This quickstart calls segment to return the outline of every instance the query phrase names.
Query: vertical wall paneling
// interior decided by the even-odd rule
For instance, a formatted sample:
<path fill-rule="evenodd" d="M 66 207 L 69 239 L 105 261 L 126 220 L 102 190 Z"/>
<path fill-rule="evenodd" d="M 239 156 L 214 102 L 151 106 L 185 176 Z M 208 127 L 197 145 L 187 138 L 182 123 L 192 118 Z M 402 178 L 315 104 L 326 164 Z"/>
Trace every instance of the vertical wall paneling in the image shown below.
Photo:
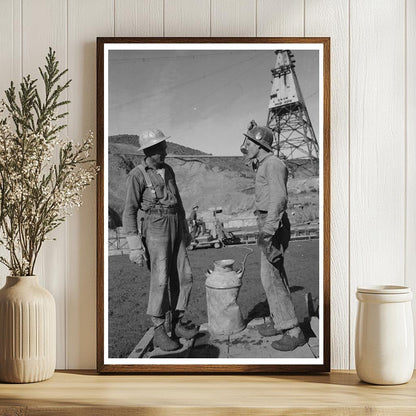
<path fill-rule="evenodd" d="M 164 0 L 164 33 L 165 37 L 174 36 L 190 37 L 195 36 L 206 37 L 210 36 L 210 0 L 200 0 L 196 2 L 195 0 Z"/>
<path fill-rule="evenodd" d="M 282 0 L 257 0 L 257 37 L 278 37 L 303 36 L 304 23 L 303 14 L 303 0 L 293 0 L 289 2 Z"/>
<path fill-rule="evenodd" d="M 1 3 L 2 12 L 0 15 L 0 100 L 5 98 L 4 90 L 8 88 L 10 81 L 14 78 L 13 63 L 13 48 L 15 39 L 14 38 L 14 18 L 13 7 L 14 3 L 13 0 L 3 0 Z"/>
<path fill-rule="evenodd" d="M 406 279 L 405 284 L 411 287 L 414 293 L 413 308 L 414 318 L 416 323 L 416 254 L 416 171 L 416 0 L 407 0 L 407 8 L 406 12 L 407 18 L 406 27 L 407 31 L 406 40 L 407 68 L 406 72 L 407 110 L 407 114 L 406 118 L 407 122 L 407 130 L 406 134 L 407 140 L 407 176 L 406 193 L 407 197 L 406 222 Z"/>
<path fill-rule="evenodd" d="M 96 223 L 96 189 L 95 182 L 84 191 L 82 207 L 74 211 L 68 222 L 69 227 L 67 261 L 68 278 L 67 285 L 67 368 L 95 368 L 96 346 Z M 95 131 L 96 117 L 96 36 L 112 36 L 114 32 L 114 0 L 68 0 L 68 20 L 69 24 L 68 43 L 68 60 L 70 68 L 70 77 L 72 81 L 69 93 L 69 137 L 79 143 L 90 131 Z"/>
<path fill-rule="evenodd" d="M 21 79 L 21 4 L 21 0 L 1 0 L 0 27 L 0 99 L 5 99 L 4 91 L 9 87 L 11 81 L 18 85 Z M 0 288 L 4 285 L 6 276 L 9 274 L 7 267 L 0 263 Z M 0 255 L 8 258 L 7 251 L 2 247 L 0 250 Z"/>
<path fill-rule="evenodd" d="M 142 37 L 140 36 L 156 37 L 163 36 L 163 0 L 115 0 L 115 36 L 133 36 Z"/>
<path fill-rule="evenodd" d="M 405 1 L 386 0 L 382 2 L 371 0 L 365 2 L 351 0 L 350 30 L 351 70 L 350 101 L 350 193 L 351 197 L 350 214 L 350 288 L 351 304 L 350 365 L 354 367 L 354 339 L 356 312 L 355 290 L 357 286 L 388 283 L 397 284 L 404 284 L 405 226 L 405 88 L 404 82 L 405 72 L 405 41 L 404 34 L 405 12 Z"/>
<path fill-rule="evenodd" d="M 211 36 L 218 37 L 252 37 L 256 36 L 256 0 L 211 0 Z"/>
<path fill-rule="evenodd" d="M 22 6 L 23 66 L 23 75 L 30 74 L 39 79 L 38 86 L 42 85 L 38 67 L 44 67 L 49 47 L 53 48 L 60 63 L 60 70 L 67 68 L 67 31 L 66 0 L 39 0 L 35 2 L 28 0 L 23 0 Z M 39 258 L 36 273 L 39 277 L 41 284 L 51 291 L 55 299 L 57 314 L 57 368 L 65 368 L 66 345 L 66 337 L 65 324 L 66 318 L 65 295 L 67 236 L 67 225 L 63 224 L 49 235 L 50 240 L 55 237 L 56 241 L 47 240 L 43 244 Z M 67 134 L 67 128 L 60 132 L 63 137 Z M 66 95 L 61 98 L 66 99 Z"/>
<path fill-rule="evenodd" d="M 408 284 L 415 290 L 416 250 L 416 139 L 416 0 L 370 0 L 366 2 L 355 0 L 294 0 L 289 2 L 275 0 L 0 0 L 0 96 L 11 80 L 19 82 L 22 75 L 30 73 L 39 78 L 37 67 L 43 65 L 49 45 L 55 49 L 62 69 L 68 67 L 72 83 L 68 94 L 70 101 L 68 127 L 61 135 L 79 141 L 90 129 L 95 130 L 95 38 L 99 36 L 331 36 L 332 77 L 331 135 L 332 231 L 331 241 L 332 295 L 332 368 L 354 367 L 354 338 L 356 309 L 355 290 L 357 286 L 384 283 Z M 57 368 L 95 368 L 95 184 L 84 193 L 84 205 L 51 236 L 58 240 L 45 242 L 36 270 L 42 284 L 53 293 L 57 306 Z M 0 268 L 0 285 L 7 272 Z"/>
<path fill-rule="evenodd" d="M 344 369 L 349 367 L 349 211 L 349 32 L 349 13 L 348 2 L 340 2 L 336 0 L 318 0 L 311 2 L 306 2 L 305 17 L 305 36 L 316 36 L 331 37 L 331 189 L 331 340 L 331 364 L 332 368 Z"/>
<path fill-rule="evenodd" d="M 0 97 L 1 99 L 5 98 L 4 91 L 10 86 L 10 80 L 18 84 L 21 78 L 21 0 L 1 0 L 0 27 Z"/>

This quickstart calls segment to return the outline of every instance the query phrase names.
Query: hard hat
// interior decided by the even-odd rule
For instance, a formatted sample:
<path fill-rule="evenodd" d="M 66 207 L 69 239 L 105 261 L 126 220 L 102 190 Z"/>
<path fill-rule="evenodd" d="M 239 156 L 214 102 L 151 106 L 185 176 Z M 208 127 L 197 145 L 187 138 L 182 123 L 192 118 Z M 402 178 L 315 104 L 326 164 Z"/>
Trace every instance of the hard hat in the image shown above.
<path fill-rule="evenodd" d="M 257 144 L 263 147 L 269 151 L 273 152 L 272 144 L 274 139 L 273 133 L 271 129 L 267 127 L 256 126 L 249 130 L 248 129 L 247 133 L 244 133 L 245 136 Z"/>
<path fill-rule="evenodd" d="M 142 150 L 153 146 L 158 144 L 163 141 L 167 140 L 170 136 L 166 137 L 162 131 L 158 129 L 153 129 L 151 130 L 147 130 L 142 132 L 139 137 L 139 150 Z"/>

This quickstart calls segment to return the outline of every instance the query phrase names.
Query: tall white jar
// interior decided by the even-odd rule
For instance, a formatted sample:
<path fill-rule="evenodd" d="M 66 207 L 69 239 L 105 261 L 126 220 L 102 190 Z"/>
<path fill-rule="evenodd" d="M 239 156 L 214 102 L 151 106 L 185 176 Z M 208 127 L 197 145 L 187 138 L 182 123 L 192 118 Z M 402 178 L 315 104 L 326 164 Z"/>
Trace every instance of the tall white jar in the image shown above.
<path fill-rule="evenodd" d="M 413 320 L 411 302 L 413 295 L 410 288 L 402 286 L 373 286 L 366 288 L 358 288 L 356 295 L 359 302 L 356 327 L 355 352 L 355 361 L 357 374 L 361 380 L 368 383 L 385 385 L 400 384 L 408 382 L 412 376 L 414 365 L 414 341 Z"/>

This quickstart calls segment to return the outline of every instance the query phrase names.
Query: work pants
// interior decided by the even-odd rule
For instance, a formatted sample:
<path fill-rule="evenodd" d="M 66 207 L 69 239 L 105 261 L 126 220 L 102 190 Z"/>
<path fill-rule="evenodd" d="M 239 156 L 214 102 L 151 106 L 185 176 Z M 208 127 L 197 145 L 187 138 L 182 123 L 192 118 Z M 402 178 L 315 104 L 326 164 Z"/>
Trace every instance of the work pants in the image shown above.
<path fill-rule="evenodd" d="M 298 325 L 298 320 L 296 316 L 294 306 L 291 298 L 290 291 L 284 266 L 284 252 L 288 245 L 290 237 L 290 223 L 285 213 L 280 228 L 276 232 L 272 240 L 272 247 L 270 249 L 274 251 L 273 256 L 267 255 L 274 258 L 273 264 L 268 260 L 265 254 L 266 249 L 263 244 L 259 241 L 259 245 L 261 249 L 261 281 L 266 294 L 271 316 L 274 322 L 275 328 L 280 331 L 289 329 Z M 267 213 L 256 212 L 259 232 L 262 232 Z"/>
<path fill-rule="evenodd" d="M 192 224 L 191 233 L 191 237 L 193 241 L 199 234 L 199 225 L 197 224 L 193 225 Z"/>
<path fill-rule="evenodd" d="M 145 243 L 149 254 L 151 278 L 147 314 L 156 317 L 164 318 L 165 314 L 169 311 L 185 311 L 187 307 L 192 286 L 193 279 L 189 259 L 187 255 L 185 244 L 183 240 L 183 230 L 184 226 L 176 213 L 168 209 L 152 209 L 146 215 L 144 221 L 144 229 Z"/>

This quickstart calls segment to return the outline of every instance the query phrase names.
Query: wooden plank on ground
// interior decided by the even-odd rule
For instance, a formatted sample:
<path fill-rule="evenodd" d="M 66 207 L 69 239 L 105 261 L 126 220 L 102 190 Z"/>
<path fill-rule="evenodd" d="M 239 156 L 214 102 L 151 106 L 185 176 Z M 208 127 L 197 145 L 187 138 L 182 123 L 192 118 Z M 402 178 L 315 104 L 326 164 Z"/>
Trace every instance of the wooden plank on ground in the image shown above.
<path fill-rule="evenodd" d="M 239 333 L 230 336 L 229 351 L 229 358 L 276 358 L 276 351 L 271 346 L 272 342 L 281 338 L 282 335 L 270 337 L 262 337 L 254 327 L 247 327 L 246 329 Z"/>
<path fill-rule="evenodd" d="M 314 357 L 318 358 L 319 356 L 319 338 L 315 337 L 310 337 L 307 344 L 308 345 Z"/>
<path fill-rule="evenodd" d="M 287 352 L 275 350 L 272 346 L 272 342 L 281 339 L 283 335 L 278 335 L 271 337 L 263 337 L 259 334 L 257 329 L 258 325 L 264 322 L 264 317 L 250 322 L 244 330 L 236 334 L 230 335 L 213 335 L 209 333 L 207 324 L 201 325 L 199 334 L 196 338 L 190 357 L 195 358 L 295 358 L 313 358 L 319 356 L 319 338 L 311 338 L 309 344 L 299 347 L 294 351 Z"/>
<path fill-rule="evenodd" d="M 148 358 L 188 358 L 190 354 L 193 347 L 194 342 L 194 338 L 187 340 L 181 337 L 180 342 L 183 346 L 179 350 L 173 351 L 164 351 L 159 348 L 154 349 L 148 354 Z"/>
<path fill-rule="evenodd" d="M 310 325 L 312 330 L 315 335 L 315 337 L 313 337 L 309 338 L 308 343 L 309 346 L 312 352 L 315 357 L 319 357 L 319 318 L 315 316 L 312 316 L 310 321 Z"/>
<path fill-rule="evenodd" d="M 147 352 L 151 345 L 153 339 L 154 331 L 154 327 L 151 327 L 145 334 L 138 343 L 128 357 L 129 358 L 142 358 L 145 353 Z"/>
<path fill-rule="evenodd" d="M 317 316 L 312 316 L 310 321 L 310 325 L 312 330 L 317 338 L 319 339 L 319 318 L 315 317 Z"/>
<path fill-rule="evenodd" d="M 228 357 L 231 358 L 313 358 L 314 354 L 310 346 L 307 344 L 293 351 L 287 352 L 275 350 L 272 346 L 272 342 L 281 339 L 283 335 L 278 335 L 270 337 L 264 337 L 260 335 L 257 329 L 258 320 L 253 320 L 248 324 L 247 328 L 238 334 L 230 335 L 229 340 L 229 350 Z"/>

